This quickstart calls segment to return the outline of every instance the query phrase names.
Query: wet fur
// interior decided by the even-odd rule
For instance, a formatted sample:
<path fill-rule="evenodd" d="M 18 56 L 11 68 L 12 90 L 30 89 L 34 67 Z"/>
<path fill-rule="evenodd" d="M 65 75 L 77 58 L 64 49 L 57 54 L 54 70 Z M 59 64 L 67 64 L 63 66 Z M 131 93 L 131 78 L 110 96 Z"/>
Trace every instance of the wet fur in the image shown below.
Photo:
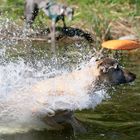
<path fill-rule="evenodd" d="M 45 94 L 49 95 L 60 96 L 65 94 L 69 94 L 73 96 L 77 95 L 78 94 L 75 90 L 72 85 L 69 81 L 74 82 L 81 83 L 78 88 L 82 88 L 80 89 L 86 92 L 93 86 L 91 86 L 93 82 L 93 81 L 97 84 L 101 83 L 118 84 L 128 83 L 134 81 L 136 77 L 135 74 L 132 73 L 122 69 L 116 60 L 109 58 L 105 58 L 96 62 L 96 64 L 91 60 L 88 65 L 84 67 L 84 68 L 65 75 L 59 76 L 46 80 L 39 82 L 31 88 L 32 93 L 37 94 Z M 51 116 L 47 115 L 41 119 L 46 123 L 46 124 L 55 129 L 61 129 L 66 125 L 64 124 L 69 124 L 73 128 L 74 132 L 84 132 L 86 131 L 84 127 L 81 124 L 75 117 L 73 112 L 68 110 L 58 110 Z"/>

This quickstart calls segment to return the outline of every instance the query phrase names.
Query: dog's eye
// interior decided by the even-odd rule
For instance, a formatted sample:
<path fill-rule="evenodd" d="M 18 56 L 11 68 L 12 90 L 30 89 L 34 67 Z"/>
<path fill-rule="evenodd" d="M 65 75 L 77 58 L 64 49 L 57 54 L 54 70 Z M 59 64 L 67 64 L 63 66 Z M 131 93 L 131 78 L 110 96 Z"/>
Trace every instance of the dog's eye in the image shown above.
<path fill-rule="evenodd" d="M 115 69 L 119 69 L 119 65 L 117 63 L 114 67 Z"/>
<path fill-rule="evenodd" d="M 119 70 L 123 68 L 123 67 L 118 64 L 115 66 L 115 70 Z"/>

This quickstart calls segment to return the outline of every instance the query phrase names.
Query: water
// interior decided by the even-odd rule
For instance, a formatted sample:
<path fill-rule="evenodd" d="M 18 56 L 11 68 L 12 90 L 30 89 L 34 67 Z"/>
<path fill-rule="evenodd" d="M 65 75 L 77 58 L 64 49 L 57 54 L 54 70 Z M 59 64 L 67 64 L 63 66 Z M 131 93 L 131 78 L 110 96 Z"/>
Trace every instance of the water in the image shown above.
<path fill-rule="evenodd" d="M 80 94 L 75 97 L 66 96 L 57 100 L 50 98 L 46 97 L 50 102 L 50 109 L 52 109 L 51 103 L 55 103 L 58 101 L 63 101 L 64 104 L 67 100 L 69 105 L 65 107 L 78 110 L 75 115 L 81 120 L 83 124 L 86 128 L 88 130 L 86 134 L 80 134 L 75 136 L 70 128 L 66 130 L 56 131 L 52 131 L 44 130 L 45 125 L 32 113 L 32 109 L 36 106 L 40 107 L 42 110 L 46 107 L 36 100 L 38 97 L 32 94 L 28 95 L 28 88 L 33 85 L 38 81 L 45 80 L 50 77 L 67 73 L 84 66 L 93 54 L 92 48 L 85 42 L 69 44 L 59 44 L 59 48 L 57 51 L 57 55 L 58 59 L 53 58 L 51 53 L 51 49 L 49 45 L 45 43 L 36 42 L 32 42 L 25 37 L 25 40 L 19 43 L 15 40 L 1 40 L 0 51 L 0 98 L 0 139 L 5 140 L 16 140 L 20 139 L 27 140 L 64 139 L 69 139 L 73 140 L 77 139 L 84 140 L 91 140 L 89 139 L 102 140 L 130 140 L 139 140 L 140 138 L 140 92 L 140 71 L 140 56 L 139 51 L 131 53 L 125 52 L 120 56 L 120 62 L 131 71 L 137 74 L 137 80 L 130 85 L 130 84 L 113 87 L 109 90 L 103 89 L 97 92 L 96 96 L 93 97 L 92 104 L 90 101 L 89 96 L 84 94 Z M 94 110 L 89 108 L 90 105 L 97 107 Z M 105 98 L 103 102 L 97 106 L 95 104 L 100 103 L 103 98 Z M 45 110 L 45 114 L 46 112 L 52 110 Z M 80 98 L 81 102 L 78 102 Z M 106 95 L 106 98 L 103 96 Z"/>

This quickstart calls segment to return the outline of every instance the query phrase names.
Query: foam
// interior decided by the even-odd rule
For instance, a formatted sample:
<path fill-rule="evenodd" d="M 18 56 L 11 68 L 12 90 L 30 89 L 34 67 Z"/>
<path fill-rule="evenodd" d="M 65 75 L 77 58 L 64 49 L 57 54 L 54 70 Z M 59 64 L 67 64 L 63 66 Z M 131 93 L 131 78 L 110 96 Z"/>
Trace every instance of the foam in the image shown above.
<path fill-rule="evenodd" d="M 79 88 L 81 83 L 73 83 L 73 81 L 69 81 L 69 84 L 73 85 L 73 87 L 77 94 L 73 95 L 71 95 L 65 94 L 60 96 L 56 95 L 48 95 L 44 90 L 44 94 L 41 94 L 42 96 L 40 100 L 40 94 L 38 94 L 30 93 L 30 87 L 35 84 L 38 80 L 35 75 L 39 75 L 41 77 L 45 76 L 44 77 L 43 79 L 48 79 L 47 75 L 42 75 L 45 74 L 41 71 L 35 71 L 35 69 L 31 67 L 24 63 L 24 60 L 21 59 L 17 61 L 19 62 L 9 62 L 8 64 L 4 65 L 0 65 L 0 104 L 0 133 L 12 133 L 15 131 L 21 131 L 21 132 L 30 130 L 31 129 L 42 129 L 46 127 L 40 119 L 40 117 L 42 117 L 48 114 L 53 115 L 55 110 L 61 110 L 59 109 L 66 110 L 64 109 L 75 110 L 81 110 L 87 108 L 93 108 L 102 101 L 106 92 L 105 90 L 101 90 L 96 92 L 92 95 L 93 94 L 88 94 L 84 91 Z M 43 67 L 42 70 L 44 71 Z"/>
<path fill-rule="evenodd" d="M 62 95 L 50 95 L 44 91 L 40 99 L 40 94 L 34 94 L 30 89 L 33 85 L 42 80 L 46 80 L 51 77 L 69 72 L 69 68 L 57 67 L 55 60 L 50 60 L 53 62 L 48 62 L 46 67 L 44 60 L 35 60 L 35 67 L 23 59 L 21 58 L 16 58 L 16 60 L 8 60 L 7 62 L 8 57 L 6 55 L 7 45 L 13 45 L 14 39 L 11 43 L 11 40 L 6 40 L 5 41 L 3 37 L 0 41 L 0 46 L 2 46 L 0 49 L 0 134 L 22 132 L 26 132 L 32 129 L 36 129 L 38 130 L 46 128 L 50 128 L 42 122 L 40 118 L 46 115 L 54 115 L 55 111 L 59 109 L 66 110 L 64 109 L 75 110 L 80 110 L 88 108 L 94 108 L 98 104 L 104 99 L 106 94 L 106 90 L 104 89 L 98 91 L 94 91 L 90 94 L 87 94 L 88 91 L 81 89 L 82 80 L 76 83 L 72 81 L 68 81 L 71 86 L 76 94 L 68 94 L 66 93 Z M 12 22 L 8 20 L 2 22 L 0 18 L 1 25 L 2 27 L 0 31 L 0 34 L 2 34 L 4 28 L 5 30 L 5 35 L 9 29 L 9 25 Z M 81 61 L 79 66 L 72 68 L 74 69 L 85 66 L 85 61 Z M 20 36 L 25 35 L 22 33 L 18 35 L 18 31 L 12 35 L 16 36 Z M 93 65 L 95 64 L 95 59 L 91 59 L 93 60 L 89 63 Z M 20 29 L 13 22 L 16 29 Z"/>

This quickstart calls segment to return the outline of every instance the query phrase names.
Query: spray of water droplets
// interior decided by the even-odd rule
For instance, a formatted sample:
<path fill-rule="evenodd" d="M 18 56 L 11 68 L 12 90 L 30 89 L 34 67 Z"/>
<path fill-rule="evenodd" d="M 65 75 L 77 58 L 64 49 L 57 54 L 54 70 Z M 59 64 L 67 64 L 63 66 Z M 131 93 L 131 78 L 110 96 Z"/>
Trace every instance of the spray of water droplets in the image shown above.
<path fill-rule="evenodd" d="M 80 88 L 81 83 L 75 83 L 72 81 L 68 81 L 75 91 L 75 96 L 71 95 L 64 94 L 63 96 L 55 96 L 49 95 L 44 91 L 40 98 L 40 94 L 35 94 L 31 89 L 36 83 L 43 80 L 47 80 L 48 78 L 67 73 L 74 69 L 79 69 L 79 67 L 84 67 L 86 62 L 88 58 L 78 52 L 78 56 L 72 57 L 76 53 L 64 53 L 68 56 L 61 57 L 56 61 L 54 57 L 49 58 L 49 55 L 45 52 L 44 57 L 37 58 L 38 51 L 37 54 L 34 49 L 32 51 L 32 55 L 29 51 L 29 57 L 27 52 L 24 53 L 25 57 L 22 57 L 23 53 L 15 57 L 11 57 L 17 53 L 19 53 L 20 49 L 14 47 L 18 43 L 15 37 L 21 37 L 26 39 L 25 33 L 22 29 L 9 19 L 0 19 L 0 39 L 1 37 L 0 44 L 0 133 L 12 133 L 26 131 L 33 129 L 42 129 L 48 127 L 41 121 L 40 116 L 51 115 L 55 114 L 55 110 L 61 109 L 63 110 L 67 109 L 72 110 L 81 110 L 87 108 L 93 108 L 102 101 L 107 91 L 103 89 L 98 91 L 94 91 L 93 95 L 88 94 Z M 75 66 L 73 67 L 70 65 L 72 58 Z M 38 110 L 37 113 L 32 110 Z M 5 38 L 7 35 L 10 39 Z M 24 45 L 26 44 L 22 44 L 24 49 Z M 57 63 L 59 60 L 59 66 Z M 32 44 L 25 45 L 28 46 Z M 28 50 L 25 48 L 26 51 Z M 36 53 L 34 56 L 33 54 Z"/>

